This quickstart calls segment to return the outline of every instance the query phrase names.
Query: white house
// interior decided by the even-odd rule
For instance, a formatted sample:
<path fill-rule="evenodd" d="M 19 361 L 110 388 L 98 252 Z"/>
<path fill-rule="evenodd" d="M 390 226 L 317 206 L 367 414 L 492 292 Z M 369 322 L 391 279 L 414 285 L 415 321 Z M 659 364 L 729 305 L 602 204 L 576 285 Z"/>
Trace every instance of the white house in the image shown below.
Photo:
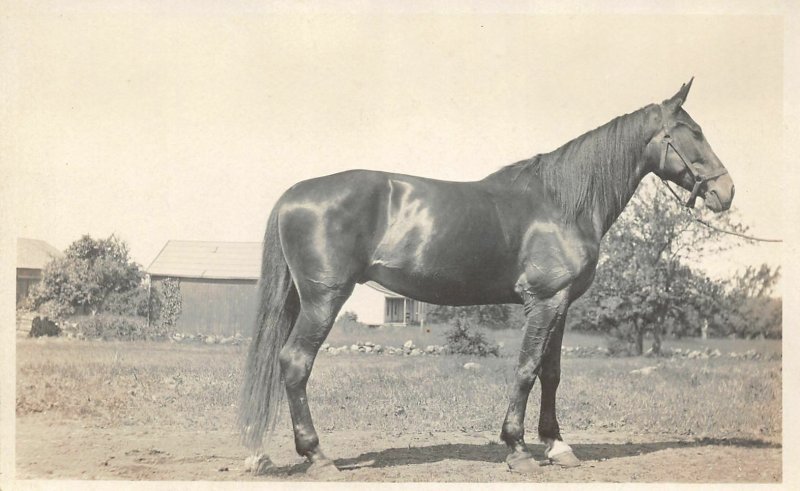
<path fill-rule="evenodd" d="M 362 285 L 357 284 L 353 293 L 341 309 L 341 313 L 349 311 L 356 313 L 360 322 L 369 325 L 394 325 L 425 324 L 425 304 L 395 293 L 373 282 L 368 282 Z"/>

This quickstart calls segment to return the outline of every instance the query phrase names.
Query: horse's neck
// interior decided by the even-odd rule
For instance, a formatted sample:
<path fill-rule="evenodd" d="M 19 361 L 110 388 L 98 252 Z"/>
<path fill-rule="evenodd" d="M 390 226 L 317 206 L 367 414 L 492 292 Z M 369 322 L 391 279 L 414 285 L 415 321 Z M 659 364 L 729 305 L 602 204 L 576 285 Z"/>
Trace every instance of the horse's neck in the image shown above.
<path fill-rule="evenodd" d="M 596 203 L 592 204 L 593 210 L 592 219 L 593 227 L 599 241 L 607 232 L 624 210 L 628 203 L 635 193 L 640 183 L 650 171 L 645 167 L 643 157 L 637 169 L 633 169 L 629 179 L 625 186 L 627 186 L 622 196 L 624 201 L 622 207 L 618 210 L 614 209 L 608 210 L 604 210 Z"/>

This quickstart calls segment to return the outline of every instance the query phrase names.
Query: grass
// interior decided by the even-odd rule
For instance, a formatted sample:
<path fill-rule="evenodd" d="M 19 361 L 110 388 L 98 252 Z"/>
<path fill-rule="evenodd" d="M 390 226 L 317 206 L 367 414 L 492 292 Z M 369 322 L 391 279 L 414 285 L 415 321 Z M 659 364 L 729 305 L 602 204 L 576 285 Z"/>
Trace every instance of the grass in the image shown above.
<path fill-rule="evenodd" d="M 18 340 L 17 415 L 43 413 L 54 418 L 79 419 L 86 426 L 143 425 L 211 429 L 233 429 L 244 348 L 239 346 L 70 341 L 59 339 L 35 340 L 22 339 Z M 777 360 L 742 360 L 723 357 L 704 360 L 628 358 L 564 358 L 558 404 L 563 433 L 579 430 L 704 436 L 712 438 L 781 438 L 781 362 Z M 473 359 L 461 356 L 431 356 L 413 357 L 348 354 L 319 356 L 307 392 L 317 427 L 320 431 L 370 429 L 393 433 L 437 431 L 498 431 L 507 406 L 508 386 L 513 376 L 518 330 L 488 333 L 507 344 L 499 358 Z M 443 328 L 434 326 L 429 333 L 400 328 L 331 334 L 332 345 L 348 344 L 360 340 L 398 346 L 410 338 L 418 345 L 442 344 Z M 532 392 L 526 424 L 531 435 L 536 433 L 539 387 Z M 564 344 L 570 347 L 591 342 L 593 338 L 569 333 Z M 631 370 L 652 365 L 660 367 L 648 376 L 630 374 Z M 462 368 L 466 361 L 479 361 L 482 369 L 470 372 Z M 281 428 L 290 428 L 287 411 L 283 411 Z M 737 344 L 736 351 L 745 351 L 749 345 Z"/>

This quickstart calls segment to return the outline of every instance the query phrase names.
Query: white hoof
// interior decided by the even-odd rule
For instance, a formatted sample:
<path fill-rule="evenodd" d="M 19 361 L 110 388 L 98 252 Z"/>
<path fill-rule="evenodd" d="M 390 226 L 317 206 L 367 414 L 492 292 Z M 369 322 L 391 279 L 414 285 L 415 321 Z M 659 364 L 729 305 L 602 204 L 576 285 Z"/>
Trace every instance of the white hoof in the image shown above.
<path fill-rule="evenodd" d="M 560 440 L 548 440 L 546 443 L 545 457 L 553 464 L 567 468 L 580 466 L 581 462 L 574 454 L 570 446 L 562 441 Z"/>
<path fill-rule="evenodd" d="M 264 454 L 256 454 L 258 455 L 253 455 L 245 459 L 245 471 L 249 471 L 254 475 L 261 475 L 266 474 L 268 470 L 274 466 L 270 458 Z"/>

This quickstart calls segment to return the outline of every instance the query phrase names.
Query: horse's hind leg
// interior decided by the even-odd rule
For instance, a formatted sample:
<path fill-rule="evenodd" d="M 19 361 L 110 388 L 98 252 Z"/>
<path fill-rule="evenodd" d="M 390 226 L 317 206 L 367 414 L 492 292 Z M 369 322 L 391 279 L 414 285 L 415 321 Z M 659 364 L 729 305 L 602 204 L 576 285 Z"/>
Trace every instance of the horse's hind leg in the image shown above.
<path fill-rule="evenodd" d="M 306 395 L 306 386 L 318 351 L 327 336 L 342 305 L 352 292 L 354 284 L 326 286 L 321 285 L 305 286 L 301 294 L 301 310 L 292 332 L 280 353 L 280 360 L 292 420 L 297 453 L 308 459 L 312 464 L 308 472 L 316 477 L 323 478 L 333 477 L 338 472 L 332 461 L 325 456 L 320 447 L 317 433 L 314 427 Z"/>

